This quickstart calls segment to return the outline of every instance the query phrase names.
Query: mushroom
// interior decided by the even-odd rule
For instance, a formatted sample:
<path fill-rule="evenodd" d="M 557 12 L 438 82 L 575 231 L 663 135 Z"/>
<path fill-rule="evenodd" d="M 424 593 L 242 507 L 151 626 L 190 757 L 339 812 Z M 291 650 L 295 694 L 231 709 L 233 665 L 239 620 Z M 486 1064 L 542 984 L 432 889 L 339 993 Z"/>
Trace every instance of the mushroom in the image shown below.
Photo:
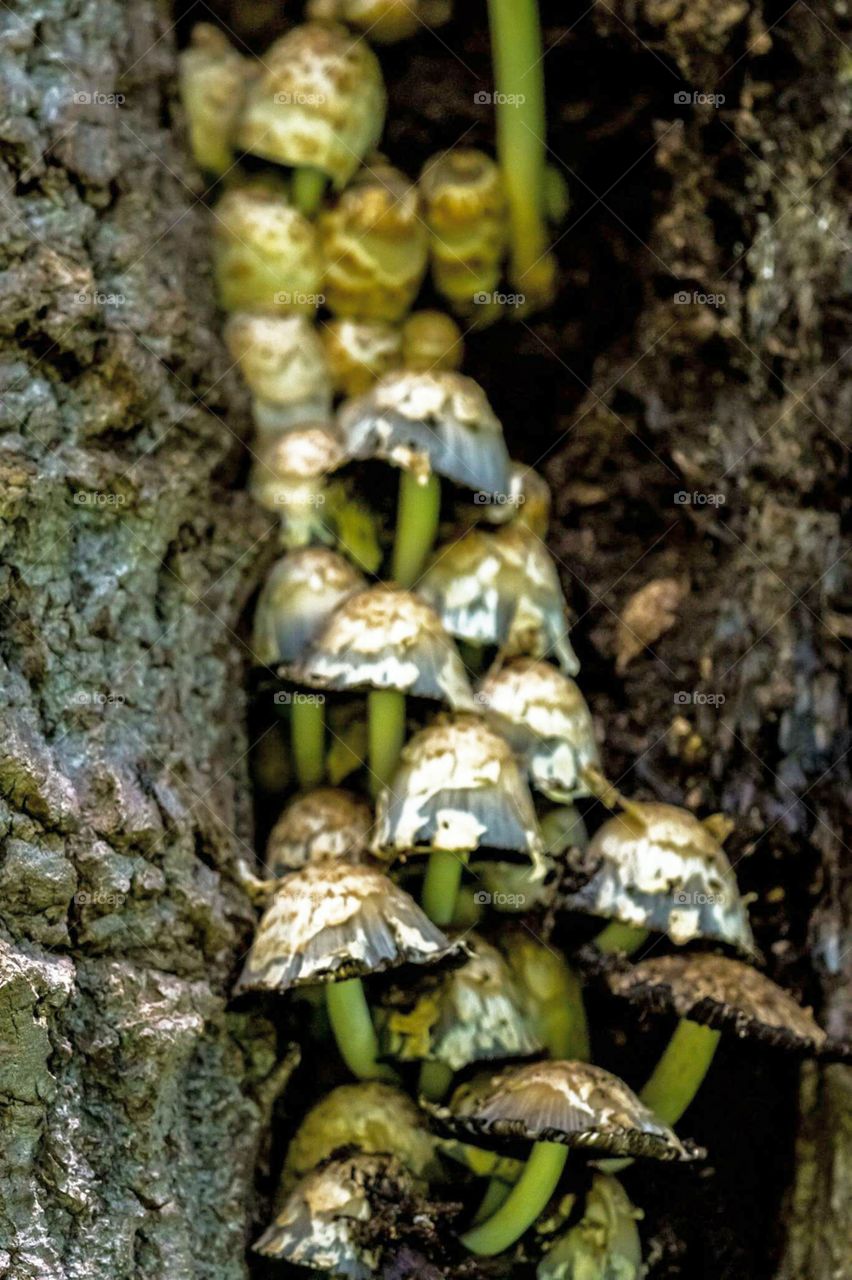
<path fill-rule="evenodd" d="M 435 608 L 449 633 L 473 647 L 497 646 L 500 656 L 552 657 L 568 675 L 576 675 L 580 667 L 568 637 L 569 626 L 558 574 L 543 541 L 522 526 L 512 522 L 490 533 L 474 528 L 449 546 L 439 547 L 419 583 L 418 590 Z"/>
<path fill-rule="evenodd" d="M 636 1223 L 643 1215 L 632 1204 L 624 1189 L 616 1178 L 597 1172 L 593 1176 L 586 1198 L 582 1217 L 549 1247 L 537 1266 L 536 1280 L 578 1280 L 582 1277 L 593 1277 L 597 1280 L 642 1280 L 644 1273 L 641 1243 Z"/>
<path fill-rule="evenodd" d="M 314 312 L 318 303 L 322 266 L 315 227 L 292 206 L 273 183 L 256 182 L 228 190 L 214 207 L 214 265 L 220 304 L 225 310 L 275 312 L 286 310 Z"/>
<path fill-rule="evenodd" d="M 352 1147 L 363 1153 L 392 1155 L 420 1184 L 440 1176 L 436 1139 L 425 1126 L 423 1113 L 402 1090 L 383 1081 L 368 1080 L 338 1086 L 316 1103 L 302 1120 L 288 1147 L 282 1174 L 282 1187 L 286 1192 L 297 1181 L 341 1148 Z"/>
<path fill-rule="evenodd" d="M 370 808 L 364 800 L 341 788 L 319 787 L 291 800 L 273 826 L 266 845 L 265 862 L 267 870 L 276 877 L 326 858 L 338 859 L 353 864 L 361 864 L 369 859 L 368 849 L 373 820 Z"/>
<path fill-rule="evenodd" d="M 294 204 L 305 213 L 311 213 L 319 203 L 327 180 L 339 190 L 349 182 L 365 155 L 373 149 L 381 136 L 385 118 L 386 96 L 379 63 L 366 42 L 339 25 L 310 22 L 297 26 L 274 42 L 263 57 L 264 70 L 250 89 L 238 137 L 244 151 L 292 168 Z"/>
<path fill-rule="evenodd" d="M 616 1155 L 644 1156 L 665 1160 L 690 1160 L 702 1153 L 685 1144 L 638 1099 L 625 1083 L 602 1068 L 581 1061 L 550 1061 L 509 1068 L 459 1087 L 447 1108 L 431 1107 L 432 1112 L 453 1132 L 488 1146 L 530 1144 L 532 1149 L 522 1174 L 504 1202 L 490 1218 L 468 1230 L 461 1242 L 475 1254 L 491 1256 L 509 1247 L 536 1220 L 557 1188 L 570 1146 Z"/>
<path fill-rule="evenodd" d="M 537 471 L 519 462 L 511 462 L 509 494 L 499 496 L 497 500 L 484 500 L 486 495 L 478 495 L 478 501 L 460 506 L 457 513 L 464 528 L 480 522 L 492 525 L 501 525 L 511 522 L 523 526 L 544 542 L 547 536 L 550 520 L 552 497 L 549 485 Z"/>
<path fill-rule="evenodd" d="M 467 935 L 466 940 L 473 953 L 462 966 L 435 976 L 427 975 L 415 987 L 400 988 L 388 994 L 380 1014 L 380 1041 L 387 1055 L 401 1062 L 420 1061 L 420 1093 L 434 1101 L 444 1096 L 455 1073 L 474 1063 L 527 1057 L 541 1052 L 544 1046 L 533 1029 L 520 989 L 500 951 L 476 935 Z"/>
<path fill-rule="evenodd" d="M 326 21 L 337 20 L 343 21 L 361 31 L 373 41 L 381 44 L 394 43 L 415 34 L 424 26 L 434 28 L 449 21 L 452 11 L 452 0 L 309 0 L 308 16 L 313 19 Z"/>
<path fill-rule="evenodd" d="M 348 397 L 364 394 L 383 376 L 401 367 L 403 361 L 402 350 L 402 334 L 396 326 L 380 321 L 344 318 L 333 319 L 323 327 L 322 338 L 335 392 Z"/>
<path fill-rule="evenodd" d="M 471 489 L 488 493 L 506 491 L 509 479 L 509 460 L 500 423 L 481 388 L 470 378 L 447 370 L 428 373 L 399 372 L 384 377 L 368 393 L 344 404 L 339 412 L 339 425 L 351 458 L 361 459 L 379 458 L 402 469 L 392 571 L 394 579 L 405 587 L 415 583 L 434 540 L 440 512 L 440 475 Z"/>
<path fill-rule="evenodd" d="M 474 714 L 444 715 L 412 737 L 402 751 L 399 766 L 389 787 L 378 793 L 374 853 L 402 856 L 420 851 L 430 853 L 423 889 L 423 902 L 428 915 L 442 925 L 452 921 L 462 872 L 469 853 L 482 847 L 523 853 L 536 864 L 541 864 L 542 841 L 529 791 L 508 744 Z"/>
<path fill-rule="evenodd" d="M 413 1186 L 410 1176 L 396 1160 L 386 1155 L 355 1154 L 328 1161 L 310 1172 L 292 1188 L 277 1216 L 253 1247 L 257 1253 L 318 1271 L 325 1271 L 348 1280 L 371 1280 L 376 1274 L 381 1252 L 379 1244 L 365 1241 L 365 1230 L 381 1206 L 396 1205 L 412 1194 Z"/>
<path fill-rule="evenodd" d="M 229 317 L 224 330 L 224 339 L 252 394 L 255 423 L 266 434 L 279 433 L 301 423 L 326 420 L 330 415 L 332 403 L 332 380 L 323 345 L 315 329 L 303 313 L 273 315 L 239 312 Z"/>
<path fill-rule="evenodd" d="M 456 322 L 446 313 L 436 310 L 422 310 L 412 313 L 405 321 L 402 328 L 402 354 L 404 367 L 411 372 L 430 373 L 436 370 L 457 370 L 461 365 L 464 352 L 463 336 Z"/>
<path fill-rule="evenodd" d="M 238 994 L 250 991 L 284 992 L 306 985 L 325 985 L 329 1019 L 343 1059 L 354 1074 L 362 1078 L 394 1077 L 392 1072 L 377 1062 L 377 1041 L 361 978 L 406 964 L 427 965 L 465 956 L 464 943 L 450 941 L 428 918 L 409 895 L 376 868 L 325 859 L 283 876 L 262 918 L 236 988 Z"/>
<path fill-rule="evenodd" d="M 558 1059 L 587 1060 L 590 1055 L 589 1034 L 579 978 L 557 950 L 540 940 L 528 928 L 513 926 L 500 932 L 498 943 L 522 997 L 522 1003 L 540 1040 L 551 1057 Z"/>
<path fill-rule="evenodd" d="M 186 116 L 191 149 L 194 159 L 201 169 L 219 177 L 227 173 L 234 163 L 233 152 L 234 135 L 249 79 L 257 69 L 254 63 L 237 52 L 220 28 L 208 23 L 197 23 L 192 28 L 189 45 L 179 56 L 179 76 L 181 97 Z"/>
<path fill-rule="evenodd" d="M 405 734 L 406 695 L 435 699 L 458 709 L 473 709 L 473 696 L 461 658 L 434 611 L 414 594 L 389 585 L 376 585 L 346 599 L 330 617 L 304 658 L 286 673 L 298 683 L 321 689 L 368 689 L 369 758 L 372 790 L 388 784 L 396 768 Z"/>
<path fill-rule="evenodd" d="M 327 307 L 337 316 L 397 323 L 403 319 L 417 296 L 427 267 L 428 233 L 420 214 L 418 190 L 403 173 L 380 158 L 362 169 L 333 206 L 322 212 L 317 222 L 325 269 L 323 289 Z"/>
<path fill-rule="evenodd" d="M 633 801 L 620 798 L 625 811 L 606 821 L 592 837 L 587 855 L 590 862 L 598 861 L 599 867 L 583 887 L 564 899 L 565 908 L 607 918 L 612 922 L 594 940 L 598 951 L 633 951 L 645 941 L 649 930 L 665 933 L 679 946 L 700 938 L 720 941 L 751 955 L 755 949 L 746 909 L 729 862 L 715 833 L 717 826 L 712 818 L 702 822 L 686 809 L 667 804 Z"/>
<path fill-rule="evenodd" d="M 283 663 L 294 663 L 305 651 L 338 605 L 356 592 L 366 587 L 366 581 L 354 566 L 340 554 L 326 547 L 301 547 L 282 556 L 271 568 L 262 587 L 254 614 L 253 653 L 257 662 L 270 667 Z"/>
<path fill-rule="evenodd" d="M 448 300 L 452 309 L 468 318 L 474 313 L 481 324 L 493 319 L 500 307 L 491 298 L 499 283 L 508 240 L 506 195 L 500 171 L 493 159 L 479 150 L 460 147 L 434 155 L 425 165 L 419 181 L 425 217 L 431 236 L 432 274 L 436 289 Z"/>

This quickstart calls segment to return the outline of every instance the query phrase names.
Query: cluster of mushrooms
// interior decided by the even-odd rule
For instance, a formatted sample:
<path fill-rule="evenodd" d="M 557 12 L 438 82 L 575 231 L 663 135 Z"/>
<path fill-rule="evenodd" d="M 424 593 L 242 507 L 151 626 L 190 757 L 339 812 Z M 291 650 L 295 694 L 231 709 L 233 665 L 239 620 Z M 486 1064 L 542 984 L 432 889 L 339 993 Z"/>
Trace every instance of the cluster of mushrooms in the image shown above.
<path fill-rule="evenodd" d="M 194 155 L 224 191 L 213 206 L 217 279 L 227 342 L 251 392 L 257 435 L 251 484 L 256 499 L 278 518 L 279 554 L 256 603 L 253 647 L 257 665 L 274 674 L 276 711 L 288 719 L 294 793 L 275 823 L 262 859 L 264 877 L 244 866 L 241 877 L 263 910 L 236 994 L 262 993 L 311 1003 L 313 1036 L 304 1056 L 325 1068 L 336 1043 L 343 1080 L 303 1116 L 288 1146 L 274 1219 L 254 1246 L 262 1255 L 352 1280 L 381 1274 L 393 1251 L 414 1250 L 413 1276 L 472 1274 L 470 1259 L 505 1255 L 542 1280 L 630 1280 L 643 1274 L 638 1217 L 617 1175 L 632 1160 L 696 1161 L 704 1152 L 675 1132 L 725 1032 L 813 1055 L 839 1054 L 809 1013 L 759 971 L 745 904 L 723 847 L 727 822 L 621 796 L 601 773 L 593 718 L 581 692 L 559 577 L 545 544 L 551 498 L 544 478 L 509 457 L 502 426 L 481 387 L 463 374 L 460 326 L 488 319 L 476 296 L 494 289 L 519 253 L 502 169 L 481 151 L 446 152 L 429 163 L 416 185 L 376 153 L 386 109 L 381 70 L 367 39 L 400 39 L 448 17 L 449 0 L 314 0 L 309 17 L 252 63 L 211 26 L 197 27 L 182 63 L 183 96 Z M 626 1082 L 592 1061 L 582 989 L 591 981 L 677 1027 L 651 1078 Z M 430 263 L 433 288 L 452 312 L 413 309 Z M 617 811 L 589 836 L 577 801 L 586 812 Z"/>

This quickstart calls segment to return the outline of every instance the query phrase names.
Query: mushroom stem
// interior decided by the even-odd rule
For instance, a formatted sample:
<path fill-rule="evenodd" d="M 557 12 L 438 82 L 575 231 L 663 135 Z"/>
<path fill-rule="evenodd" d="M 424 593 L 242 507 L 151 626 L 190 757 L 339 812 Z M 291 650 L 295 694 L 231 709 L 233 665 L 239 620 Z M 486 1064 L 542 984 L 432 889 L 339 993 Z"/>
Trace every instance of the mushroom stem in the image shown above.
<path fill-rule="evenodd" d="M 404 694 L 392 689 L 370 690 L 368 697 L 368 754 L 370 773 L 369 783 L 371 792 L 374 798 L 382 788 L 389 786 L 398 763 L 405 736 L 406 699 Z"/>
<path fill-rule="evenodd" d="M 486 1221 L 474 1227 L 461 1238 L 466 1248 L 477 1255 L 493 1256 L 508 1248 L 528 1229 L 544 1209 L 555 1191 L 567 1160 L 568 1148 L 562 1144 L 549 1142 L 538 1142 L 533 1147 L 522 1174 L 504 1202 Z"/>
<path fill-rule="evenodd" d="M 594 944 L 598 951 L 604 954 L 610 954 L 620 952 L 626 955 L 631 955 L 641 947 L 649 936 L 649 931 L 640 927 L 624 924 L 618 921 L 612 921 L 594 938 Z"/>
<path fill-rule="evenodd" d="M 327 179 L 326 174 L 319 169 L 307 166 L 297 168 L 293 171 L 292 184 L 292 199 L 295 206 L 305 216 L 311 216 L 318 208 L 323 196 Z"/>
<path fill-rule="evenodd" d="M 582 983 L 577 972 L 566 965 L 564 988 L 565 1001 L 559 1008 L 548 1031 L 546 1045 L 550 1056 L 558 1060 L 590 1061 L 591 1055 L 588 1022 L 582 992 Z"/>
<path fill-rule="evenodd" d="M 421 574 L 425 561 L 434 543 L 438 527 L 441 496 L 440 479 L 432 473 L 423 482 L 407 470 L 401 470 L 400 478 L 396 529 L 392 560 L 392 577 L 401 587 L 411 588 Z"/>
<path fill-rule="evenodd" d="M 397 1077 L 390 1067 L 377 1061 L 378 1042 L 360 977 L 329 984 L 326 989 L 326 1001 L 329 1020 L 341 1055 L 352 1073 L 360 1079 L 379 1079 L 396 1082 Z"/>
<path fill-rule="evenodd" d="M 437 1102 L 444 1098 L 452 1082 L 453 1074 L 452 1069 L 444 1062 L 424 1060 L 421 1064 L 418 1087 L 418 1093 L 430 1101 Z"/>
<path fill-rule="evenodd" d="M 492 1177 L 489 1182 L 482 1200 L 473 1219 L 474 1225 L 482 1222 L 491 1216 L 502 1206 L 509 1194 L 511 1186 L 500 1178 Z"/>
<path fill-rule="evenodd" d="M 508 199 L 511 228 L 511 255 L 510 280 L 534 302 L 547 302 L 552 288 L 552 268 L 544 216 L 546 115 L 545 111 L 542 42 L 537 0 L 488 0 L 489 19 L 496 95 L 496 119 L 498 156 Z"/>
<path fill-rule="evenodd" d="M 466 857 L 462 854 L 437 849 L 430 854 L 424 879 L 422 893 L 422 906 L 434 923 L 442 927 L 448 926 L 453 919 Z"/>
<path fill-rule="evenodd" d="M 301 788 L 306 790 L 317 785 L 322 781 L 325 771 L 325 724 L 324 701 L 321 696 L 300 695 L 296 694 L 292 703 L 290 727 L 292 753 L 298 781 Z"/>
<path fill-rule="evenodd" d="M 684 1018 L 680 1021 L 658 1063 L 638 1096 L 660 1119 L 673 1126 L 685 1112 L 698 1091 L 712 1062 L 721 1032 Z"/>

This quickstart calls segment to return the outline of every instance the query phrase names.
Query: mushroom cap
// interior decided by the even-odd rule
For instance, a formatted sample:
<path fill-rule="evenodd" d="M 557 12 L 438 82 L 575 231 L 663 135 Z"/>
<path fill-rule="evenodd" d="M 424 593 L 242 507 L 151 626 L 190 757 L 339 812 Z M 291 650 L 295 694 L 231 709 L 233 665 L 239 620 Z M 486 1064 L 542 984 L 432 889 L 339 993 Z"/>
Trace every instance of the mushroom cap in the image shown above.
<path fill-rule="evenodd" d="M 550 664 L 530 658 L 519 658 L 492 669 L 481 681 L 475 696 L 486 717 L 502 734 L 526 764 L 533 786 L 554 801 L 565 803 L 592 794 L 582 774 L 586 766 L 600 766 L 591 712 L 576 683 Z"/>
<path fill-rule="evenodd" d="M 522 525 L 542 540 L 546 538 L 549 527 L 552 503 L 551 490 L 546 480 L 534 469 L 518 462 L 513 462 L 511 466 L 509 493 L 502 502 L 494 502 L 477 505 L 472 509 L 476 519 L 492 525 L 501 525 L 511 521 Z"/>
<path fill-rule="evenodd" d="M 593 1277 L 597 1280 L 641 1280 L 645 1273 L 642 1260 L 641 1241 L 635 1224 L 644 1214 L 635 1208 L 617 1178 L 595 1171 L 586 1196 L 582 1217 L 550 1245 L 537 1267 L 535 1280 L 577 1280 L 581 1277 Z"/>
<path fill-rule="evenodd" d="M 480 646 L 496 645 L 504 656 L 553 657 L 567 674 L 576 675 L 580 667 L 568 637 L 569 626 L 558 574 L 544 543 L 527 529 L 513 522 L 490 533 L 474 528 L 451 545 L 439 548 L 417 587 L 420 594 L 434 606 L 450 635 Z"/>
<path fill-rule="evenodd" d="M 622 1080 L 600 1067 L 585 1062 L 548 1060 L 517 1067 L 506 1068 L 491 1076 L 484 1075 L 456 1090 L 447 1108 L 429 1108 L 454 1132 L 467 1134 L 487 1146 L 547 1141 L 619 1156 L 645 1156 L 665 1160 L 690 1160 L 699 1154 L 694 1147 L 683 1144 L 671 1128 L 657 1118 Z"/>
<path fill-rule="evenodd" d="M 410 1177 L 398 1162 L 388 1156 L 356 1154 L 334 1159 L 313 1170 L 294 1186 L 274 1220 L 253 1247 L 257 1253 L 353 1280 L 368 1280 L 375 1275 L 379 1260 L 379 1249 L 364 1244 L 357 1228 L 370 1222 L 378 1202 L 398 1201 L 413 1190 Z"/>
<path fill-rule="evenodd" d="M 238 993 L 262 990 L 283 992 L 296 986 L 334 982 L 379 972 L 406 964 L 432 964 L 465 955 L 464 943 L 450 941 L 429 919 L 413 899 L 377 868 L 327 860 L 308 864 L 282 878 L 260 923 L 236 989 Z"/>
<path fill-rule="evenodd" d="M 534 860 L 542 854 L 542 843 L 531 797 L 508 743 L 476 716 L 464 713 L 442 716 L 412 737 L 403 749 L 391 787 L 383 789 L 378 797 L 374 846 L 376 852 L 403 854 L 413 851 L 469 852 L 482 846 L 524 853 Z"/>
<path fill-rule="evenodd" d="M 810 1009 L 800 1006 L 789 993 L 758 971 L 736 959 L 712 953 L 697 952 L 683 955 L 668 955 L 645 960 L 635 965 L 616 968 L 606 974 L 605 979 L 612 993 L 657 1013 L 672 1013 L 720 1031 L 732 1031 L 737 1037 L 759 1039 L 775 1047 L 807 1054 L 820 1054 L 829 1038 L 815 1020 Z"/>
<path fill-rule="evenodd" d="M 443 1062 L 456 1072 L 475 1062 L 527 1057 L 543 1052 L 543 1044 L 534 1032 L 523 1008 L 523 998 L 503 957 L 498 950 L 477 935 L 466 936 L 474 954 L 462 965 L 441 975 L 429 975 L 414 987 L 392 993 L 387 1000 L 381 1017 L 384 1052 L 400 1061 L 427 1060 Z"/>
<path fill-rule="evenodd" d="M 271 315 L 239 311 L 229 317 L 224 330 L 225 342 L 253 395 L 275 405 L 292 405 L 302 403 L 315 407 L 315 417 L 322 412 L 330 413 L 332 396 L 331 379 L 322 342 L 315 328 L 304 313 Z"/>
<path fill-rule="evenodd" d="M 394 43 L 417 33 L 423 26 L 436 27 L 448 21 L 452 12 L 452 0 L 309 0 L 307 16 L 321 20 L 340 19 L 362 31 L 374 42 L 384 44 Z"/>
<path fill-rule="evenodd" d="M 419 180 L 425 219 L 431 234 L 432 270 L 436 286 L 455 308 L 466 309 L 478 293 L 492 291 L 498 286 L 502 272 L 502 264 L 508 245 L 508 219 L 506 213 L 506 195 L 499 167 L 491 157 L 479 150 L 460 147 L 434 155 L 425 165 Z"/>
<path fill-rule="evenodd" d="M 429 1180 L 438 1175 L 437 1140 L 426 1126 L 423 1113 L 401 1088 L 379 1081 L 362 1081 L 338 1086 L 318 1102 L 303 1118 L 288 1147 L 282 1174 L 282 1185 L 285 1190 L 340 1148 L 354 1146 L 364 1153 L 393 1155 L 417 1180 Z"/>
<path fill-rule="evenodd" d="M 439 310 L 426 309 L 415 312 L 408 316 L 402 327 L 402 346 L 404 367 L 411 372 L 428 373 L 436 369 L 457 370 L 461 365 L 464 352 L 463 335 L 458 325 L 452 317 Z"/>
<path fill-rule="evenodd" d="M 559 952 L 538 939 L 530 930 L 520 926 L 502 929 L 499 938 L 500 947 L 505 957 L 514 981 L 521 994 L 522 1003 L 539 1037 L 547 1042 L 553 1022 L 564 1020 L 564 1011 L 576 984 L 576 978 Z"/>
<path fill-rule="evenodd" d="M 674 943 L 681 945 L 701 937 L 721 941 L 752 955 L 755 948 L 746 908 L 741 898 L 733 871 L 721 845 L 701 821 L 687 810 L 670 804 L 630 802 L 626 811 L 608 820 L 593 836 L 587 853 L 590 863 L 600 858 L 600 865 L 587 884 L 564 900 L 566 908 L 612 919 L 641 928 L 667 933 Z"/>
<path fill-rule="evenodd" d="M 254 63 L 240 54 L 231 44 L 221 29 L 203 21 L 192 28 L 189 45 L 178 58 L 181 97 L 186 115 L 192 153 L 200 168 L 220 176 L 229 170 L 233 162 L 233 142 L 237 121 L 242 108 L 248 82 L 254 71 Z"/>
<path fill-rule="evenodd" d="M 332 426 L 320 423 L 306 423 L 270 440 L 257 456 L 251 470 L 250 489 L 253 497 L 264 508 L 285 515 L 288 511 L 298 514 L 307 506 L 322 505 L 317 498 L 324 477 L 341 467 L 347 460 L 341 439 Z"/>
<path fill-rule="evenodd" d="M 363 799 L 345 790 L 332 787 L 319 787 L 290 801 L 271 830 L 265 853 L 265 867 L 272 875 L 279 876 L 325 858 L 339 859 L 352 864 L 359 864 L 367 860 L 369 840 L 373 821 L 370 807 Z"/>
<path fill-rule="evenodd" d="M 402 335 L 397 327 L 382 321 L 347 318 L 335 318 L 323 326 L 322 339 L 335 392 L 348 397 L 364 394 L 379 379 L 402 365 Z"/>
<path fill-rule="evenodd" d="M 314 312 L 318 304 L 322 267 L 316 228 L 276 190 L 269 186 L 254 184 L 229 189 L 214 207 L 214 263 L 220 302 L 225 310 L 281 313 L 290 310 Z"/>
<path fill-rule="evenodd" d="M 386 689 L 446 702 L 453 708 L 472 709 L 475 703 L 463 662 L 433 609 L 411 592 L 387 585 L 371 586 L 344 601 L 319 632 L 307 656 L 288 673 L 296 682 L 314 687 L 347 690 L 362 688 Z"/>
<path fill-rule="evenodd" d="M 342 556 L 326 547 L 304 547 L 289 552 L 276 561 L 266 578 L 258 599 L 254 617 L 253 649 L 256 660 L 266 666 L 298 661 L 338 605 L 348 597 L 366 586 L 365 578 Z"/>
<path fill-rule="evenodd" d="M 509 481 L 509 459 L 501 425 L 481 388 L 472 379 L 447 369 L 424 373 L 396 372 L 383 377 L 367 394 L 345 403 L 339 411 L 339 425 L 351 457 L 362 460 L 377 458 L 414 473 L 423 482 L 434 472 L 470 489 L 489 493 L 506 491 Z"/>
<path fill-rule="evenodd" d="M 272 161 L 294 167 L 308 166 L 323 171 L 339 189 L 347 184 L 363 158 L 378 142 L 384 125 L 386 98 L 380 65 L 366 41 L 340 26 L 308 22 L 297 26 L 274 42 L 262 57 L 264 70 L 250 90 L 240 126 L 239 141 L 244 150 Z"/>

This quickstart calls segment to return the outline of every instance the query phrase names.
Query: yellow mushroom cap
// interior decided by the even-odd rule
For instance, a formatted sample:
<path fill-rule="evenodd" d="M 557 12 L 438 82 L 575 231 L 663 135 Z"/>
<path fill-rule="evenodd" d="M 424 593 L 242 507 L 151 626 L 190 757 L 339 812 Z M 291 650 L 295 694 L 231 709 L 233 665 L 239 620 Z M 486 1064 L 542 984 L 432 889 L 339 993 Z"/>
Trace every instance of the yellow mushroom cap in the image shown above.
<path fill-rule="evenodd" d="M 339 859 L 353 864 L 363 862 L 368 856 L 368 847 L 373 821 L 370 807 L 364 800 L 342 789 L 330 787 L 319 787 L 290 801 L 271 829 L 265 853 L 266 870 L 275 877 L 325 858 Z"/>
<path fill-rule="evenodd" d="M 419 183 L 423 202 L 425 219 L 431 233 L 430 250 L 435 285 L 453 306 L 466 315 L 475 311 L 474 302 L 484 303 L 478 295 L 492 292 L 499 283 L 508 243 L 508 220 L 506 198 L 500 171 L 495 161 L 481 151 L 468 148 L 457 148 L 435 155 L 424 167 Z M 478 307 L 485 321 L 487 304 Z"/>
<path fill-rule="evenodd" d="M 301 414 L 302 420 L 326 418 L 331 412 L 332 385 L 324 349 L 318 333 L 306 315 L 301 313 L 274 315 L 261 313 L 239 312 L 229 317 L 224 330 L 225 342 L 251 392 L 272 405 L 289 408 Z"/>
<path fill-rule="evenodd" d="M 463 335 L 457 323 L 446 313 L 436 310 L 427 309 L 411 313 L 402 326 L 402 360 L 405 368 L 413 372 L 427 373 L 436 370 L 456 370 L 460 368 L 464 353 Z"/>
<path fill-rule="evenodd" d="M 424 27 L 437 27 L 449 21 L 452 13 L 452 0 L 309 0 L 308 17 L 318 20 L 340 20 L 363 32 L 372 42 L 384 44 L 394 43 L 414 35 Z"/>
<path fill-rule="evenodd" d="M 315 227 L 285 200 L 280 192 L 259 183 L 228 190 L 214 207 L 214 263 L 220 303 L 225 310 L 276 312 L 291 310 L 315 311 L 319 301 L 322 265 Z"/>
<path fill-rule="evenodd" d="M 334 318 L 322 328 L 322 339 L 335 393 L 348 397 L 359 396 L 368 391 L 376 381 L 402 366 L 402 336 L 398 327 L 381 321 L 344 318 Z"/>
<path fill-rule="evenodd" d="M 198 23 L 192 29 L 189 45 L 178 58 L 181 97 L 186 114 L 190 143 L 194 159 L 201 169 L 219 176 L 224 174 L 232 167 L 234 137 L 239 116 L 242 110 L 247 86 L 255 71 L 255 64 L 237 52 L 220 28 L 208 23 Z"/>

